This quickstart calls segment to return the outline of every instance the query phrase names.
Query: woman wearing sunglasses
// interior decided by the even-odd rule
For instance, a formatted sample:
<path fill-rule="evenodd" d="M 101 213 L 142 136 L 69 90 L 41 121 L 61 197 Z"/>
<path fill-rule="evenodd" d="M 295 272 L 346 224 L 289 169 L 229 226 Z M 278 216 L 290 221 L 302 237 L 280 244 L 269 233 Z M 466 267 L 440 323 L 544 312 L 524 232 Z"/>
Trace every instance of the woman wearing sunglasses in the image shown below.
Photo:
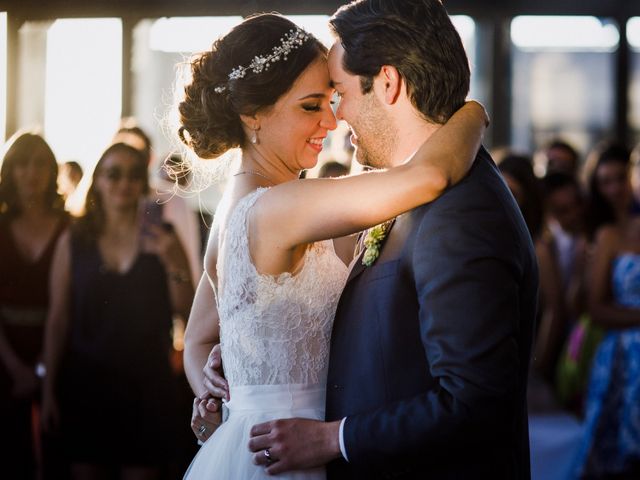
<path fill-rule="evenodd" d="M 170 448 L 175 415 L 175 392 L 169 360 L 172 314 L 179 313 L 186 317 L 193 297 L 193 288 L 186 255 L 177 237 L 171 228 L 145 221 L 143 204 L 148 187 L 145 159 L 138 150 L 118 142 L 108 148 L 97 163 L 87 195 L 84 214 L 67 234 L 61 237 L 54 254 L 52 273 L 51 306 L 45 340 L 45 361 L 47 373 L 44 385 L 43 422 L 48 430 L 59 428 L 74 478 L 100 478 L 110 472 L 116 472 L 117 478 L 155 478 L 171 459 Z M 87 424 L 87 418 L 99 419 L 99 424 Z"/>

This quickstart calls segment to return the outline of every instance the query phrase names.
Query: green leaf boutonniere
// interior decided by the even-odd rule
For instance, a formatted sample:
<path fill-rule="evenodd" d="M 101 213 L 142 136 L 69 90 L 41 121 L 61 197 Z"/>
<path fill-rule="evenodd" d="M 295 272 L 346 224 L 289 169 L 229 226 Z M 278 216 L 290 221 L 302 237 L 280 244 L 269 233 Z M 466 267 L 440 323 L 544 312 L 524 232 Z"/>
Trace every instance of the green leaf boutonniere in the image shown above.
<path fill-rule="evenodd" d="M 364 239 L 365 251 L 362 260 L 362 264 L 367 267 L 371 266 L 379 256 L 382 244 L 388 233 L 392 225 L 394 220 L 392 219 L 369 229 Z"/>

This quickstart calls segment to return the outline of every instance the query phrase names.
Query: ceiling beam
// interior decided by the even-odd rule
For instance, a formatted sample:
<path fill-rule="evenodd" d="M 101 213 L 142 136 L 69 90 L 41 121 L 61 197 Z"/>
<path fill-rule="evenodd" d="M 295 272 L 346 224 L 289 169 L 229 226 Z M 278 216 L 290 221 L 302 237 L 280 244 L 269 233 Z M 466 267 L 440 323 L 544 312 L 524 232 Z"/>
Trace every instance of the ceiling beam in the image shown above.
<path fill-rule="evenodd" d="M 348 3 L 342 0 L 110 0 L 29 0 L 2 0 L 0 4 L 0 11 L 7 11 L 29 20 L 48 20 L 57 18 L 90 17 L 110 17 L 133 16 L 145 18 L 156 18 L 166 16 L 238 15 L 246 15 L 257 12 L 278 11 L 287 14 L 332 14 L 340 5 Z M 506 18 L 518 15 L 590 15 L 621 18 L 640 15 L 640 2 L 624 0 L 537 0 L 533 2 L 529 0 L 444 0 L 445 5 L 450 14 L 465 14 L 480 18 Z"/>

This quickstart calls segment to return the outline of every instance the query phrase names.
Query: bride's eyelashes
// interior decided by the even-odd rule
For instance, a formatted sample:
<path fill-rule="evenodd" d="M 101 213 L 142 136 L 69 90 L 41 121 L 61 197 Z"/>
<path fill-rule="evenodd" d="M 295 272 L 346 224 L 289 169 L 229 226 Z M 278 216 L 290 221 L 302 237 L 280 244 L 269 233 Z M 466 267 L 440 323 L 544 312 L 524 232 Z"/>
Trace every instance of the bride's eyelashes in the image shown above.
<path fill-rule="evenodd" d="M 314 105 L 302 105 L 303 110 L 307 111 L 308 112 L 317 112 L 321 110 L 321 109 L 320 105 L 316 104 L 312 104 Z"/>
<path fill-rule="evenodd" d="M 307 112 L 319 112 L 322 110 L 323 106 L 322 104 L 302 104 L 302 109 Z M 329 101 L 328 104 L 329 108 L 333 105 L 333 101 Z"/>

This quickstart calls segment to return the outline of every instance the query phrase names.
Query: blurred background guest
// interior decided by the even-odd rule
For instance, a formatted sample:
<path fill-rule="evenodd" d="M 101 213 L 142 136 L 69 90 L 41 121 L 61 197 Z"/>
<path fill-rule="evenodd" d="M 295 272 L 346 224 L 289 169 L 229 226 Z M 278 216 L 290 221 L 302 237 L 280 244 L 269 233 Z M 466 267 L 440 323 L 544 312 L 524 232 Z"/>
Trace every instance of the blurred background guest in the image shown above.
<path fill-rule="evenodd" d="M 542 232 L 543 224 L 543 204 L 539 181 L 534 174 L 532 160 L 529 156 L 515 153 L 507 148 L 498 148 L 494 153 L 499 170 L 517 203 L 527 226 L 535 246 Z M 529 383 L 530 409 L 547 409 L 555 406 L 551 398 L 551 392 L 547 385 L 541 384 L 539 389 L 537 381 L 534 389 Z M 537 359 L 534 354 L 534 364 Z M 540 273 L 542 281 L 542 268 Z M 537 348 L 536 343 L 533 348 Z"/>
<path fill-rule="evenodd" d="M 623 145 L 613 142 L 604 142 L 595 147 L 589 155 L 584 171 L 584 176 L 588 191 L 588 212 L 586 226 L 589 239 L 593 242 L 599 228 L 606 224 L 625 223 L 631 213 L 639 210 L 633 198 L 630 180 L 630 151 Z"/>
<path fill-rule="evenodd" d="M 545 145 L 535 156 L 535 171 L 541 177 L 551 173 L 562 173 L 574 177 L 578 175 L 580 164 L 580 158 L 578 152 L 567 142 L 559 138 L 555 138 Z"/>
<path fill-rule="evenodd" d="M 536 245 L 536 250 L 540 271 L 540 317 L 533 364 L 549 384 L 555 384 L 558 361 L 562 349 L 577 321 L 585 310 L 584 279 L 586 261 L 587 243 L 584 228 L 584 198 L 576 177 L 563 173 L 553 172 L 542 178 L 545 210 L 545 227 Z M 581 391 L 575 402 L 581 403 Z M 569 379 L 562 378 L 563 383 Z M 571 395 L 578 395 L 577 391 Z"/>
<path fill-rule="evenodd" d="M 146 159 L 140 150 L 119 142 L 109 147 L 97 163 L 87 196 L 84 214 L 66 235 L 61 236 L 55 251 L 52 270 L 51 303 L 45 341 L 45 359 L 47 371 L 44 387 L 43 422 L 49 431 L 59 427 L 74 479 L 108 478 L 144 479 L 159 478 L 161 472 L 170 469 L 173 460 L 176 423 L 180 420 L 177 410 L 175 380 L 170 365 L 172 313 L 187 316 L 194 295 L 188 259 L 173 228 L 159 219 L 152 221 L 142 213 L 148 188 Z"/>
<path fill-rule="evenodd" d="M 203 271 L 203 249 L 206 244 L 211 217 L 202 212 L 194 212 L 183 195 L 189 188 L 190 177 L 184 161 L 177 153 L 159 162 L 154 153 L 150 137 L 136 122 L 134 118 L 128 117 L 121 119 L 121 124 L 113 139 L 114 143 L 121 142 L 139 150 L 145 159 L 149 184 L 149 190 L 146 200 L 143 204 L 143 216 L 152 223 L 163 222 L 171 224 L 187 256 L 194 286 L 198 284 Z M 193 398 L 191 389 L 184 373 L 183 361 L 184 339 L 187 317 L 174 312 L 171 333 L 173 346 L 172 355 L 172 367 L 178 383 L 179 409 L 186 411 L 190 411 Z M 194 456 L 191 430 L 186 422 L 177 431 L 174 444 L 176 451 L 180 450 L 186 461 L 190 461 Z"/>
<path fill-rule="evenodd" d="M 323 164 L 318 173 L 318 178 L 335 178 L 347 175 L 350 173 L 350 169 L 345 165 L 339 162 L 331 160 Z"/>
<path fill-rule="evenodd" d="M 519 206 L 528 228 L 531 236 L 534 242 L 536 241 L 541 232 L 543 223 L 543 206 L 542 197 L 538 180 L 534 173 L 531 158 L 527 156 L 509 152 L 505 152 L 498 161 L 498 166 L 501 173 Z"/>
<path fill-rule="evenodd" d="M 125 143 L 139 150 L 144 156 L 148 172 L 150 189 L 148 194 L 151 201 L 159 205 L 162 212 L 162 218 L 173 225 L 180 240 L 187 253 L 192 274 L 192 280 L 195 286 L 199 281 L 203 270 L 201 249 L 200 230 L 196 215 L 189 207 L 185 199 L 175 193 L 180 191 L 178 181 L 187 179 L 182 175 L 178 175 L 173 178 L 167 178 L 163 171 L 164 164 L 157 167 L 150 138 L 142 128 L 135 124 L 132 118 L 123 119 L 122 124 L 116 133 L 112 141 L 114 143 Z"/>
<path fill-rule="evenodd" d="M 631 168 L 630 172 L 630 176 L 634 200 L 636 205 L 640 205 L 640 143 L 633 148 L 630 156 Z"/>
<path fill-rule="evenodd" d="M 638 207 L 633 198 L 630 180 L 630 152 L 625 146 L 617 142 L 603 141 L 594 147 L 588 157 L 582 173 L 588 192 L 588 198 L 586 206 L 584 241 L 578 242 L 578 269 L 583 271 L 583 289 L 586 293 L 580 303 L 580 297 L 569 291 L 569 302 L 573 305 L 574 313 L 569 320 L 574 323 L 565 344 L 557 369 L 556 388 L 560 401 L 572 411 L 581 416 L 586 413 L 585 401 L 594 363 L 594 356 L 603 335 L 603 319 L 594 318 L 592 305 L 587 309 L 587 299 L 592 302 L 594 298 L 593 285 L 596 277 L 602 278 L 603 272 L 597 269 L 598 256 L 602 254 L 596 246 L 598 233 L 606 227 L 625 228 L 630 219 L 638 212 Z M 560 333 L 567 330 L 558 327 L 554 329 L 547 324 L 550 345 L 554 345 L 553 339 L 558 337 L 553 331 Z M 551 292 L 558 287 L 553 286 L 549 287 L 541 285 L 541 290 Z"/>
<path fill-rule="evenodd" d="M 69 198 L 75 191 L 83 176 L 83 170 L 79 163 L 75 161 L 67 161 L 61 165 L 58 177 L 58 190 L 65 200 Z"/>
<path fill-rule="evenodd" d="M 498 167 L 520 208 L 535 246 L 540 270 L 540 287 L 537 328 L 528 385 L 529 435 L 532 478 L 548 480 L 563 480 L 569 477 L 578 444 L 583 434 L 582 425 L 574 416 L 563 410 L 556 397 L 554 388 L 555 367 L 559 351 L 562 347 L 566 328 L 565 307 L 570 303 L 568 293 L 570 283 L 567 279 L 567 289 L 563 289 L 564 275 L 579 277 L 581 272 L 573 265 L 569 266 L 566 256 L 572 256 L 564 242 L 556 244 L 553 232 L 563 232 L 568 236 L 579 235 L 581 226 L 579 201 L 580 197 L 574 177 L 561 174 L 563 181 L 550 176 L 548 183 L 542 185 L 534 173 L 531 158 L 527 155 L 514 154 L 508 150 L 501 150 L 497 154 Z"/>
<path fill-rule="evenodd" d="M 594 356 L 585 410 L 585 432 L 577 462 L 577 474 L 582 478 L 640 478 L 640 378 L 640 217 L 634 213 L 629 213 L 631 201 L 631 187 L 623 148 L 607 155 L 601 155 L 592 185 L 608 203 L 612 217 L 596 231 L 594 252 L 589 277 L 589 310 L 593 323 L 605 329 L 605 334 Z"/>
<path fill-rule="evenodd" d="M 18 133 L 6 144 L 0 172 L 0 450 L 2 454 L 2 475 L 12 479 L 35 479 L 38 465 L 36 448 L 39 444 L 39 425 L 36 414 L 39 406 L 40 382 L 35 367 L 42 359 L 44 330 L 49 297 L 49 274 L 54 246 L 67 225 L 67 217 L 63 210 L 63 200 L 57 192 L 57 181 L 58 168 L 54 154 L 42 137 L 31 133 Z"/>

